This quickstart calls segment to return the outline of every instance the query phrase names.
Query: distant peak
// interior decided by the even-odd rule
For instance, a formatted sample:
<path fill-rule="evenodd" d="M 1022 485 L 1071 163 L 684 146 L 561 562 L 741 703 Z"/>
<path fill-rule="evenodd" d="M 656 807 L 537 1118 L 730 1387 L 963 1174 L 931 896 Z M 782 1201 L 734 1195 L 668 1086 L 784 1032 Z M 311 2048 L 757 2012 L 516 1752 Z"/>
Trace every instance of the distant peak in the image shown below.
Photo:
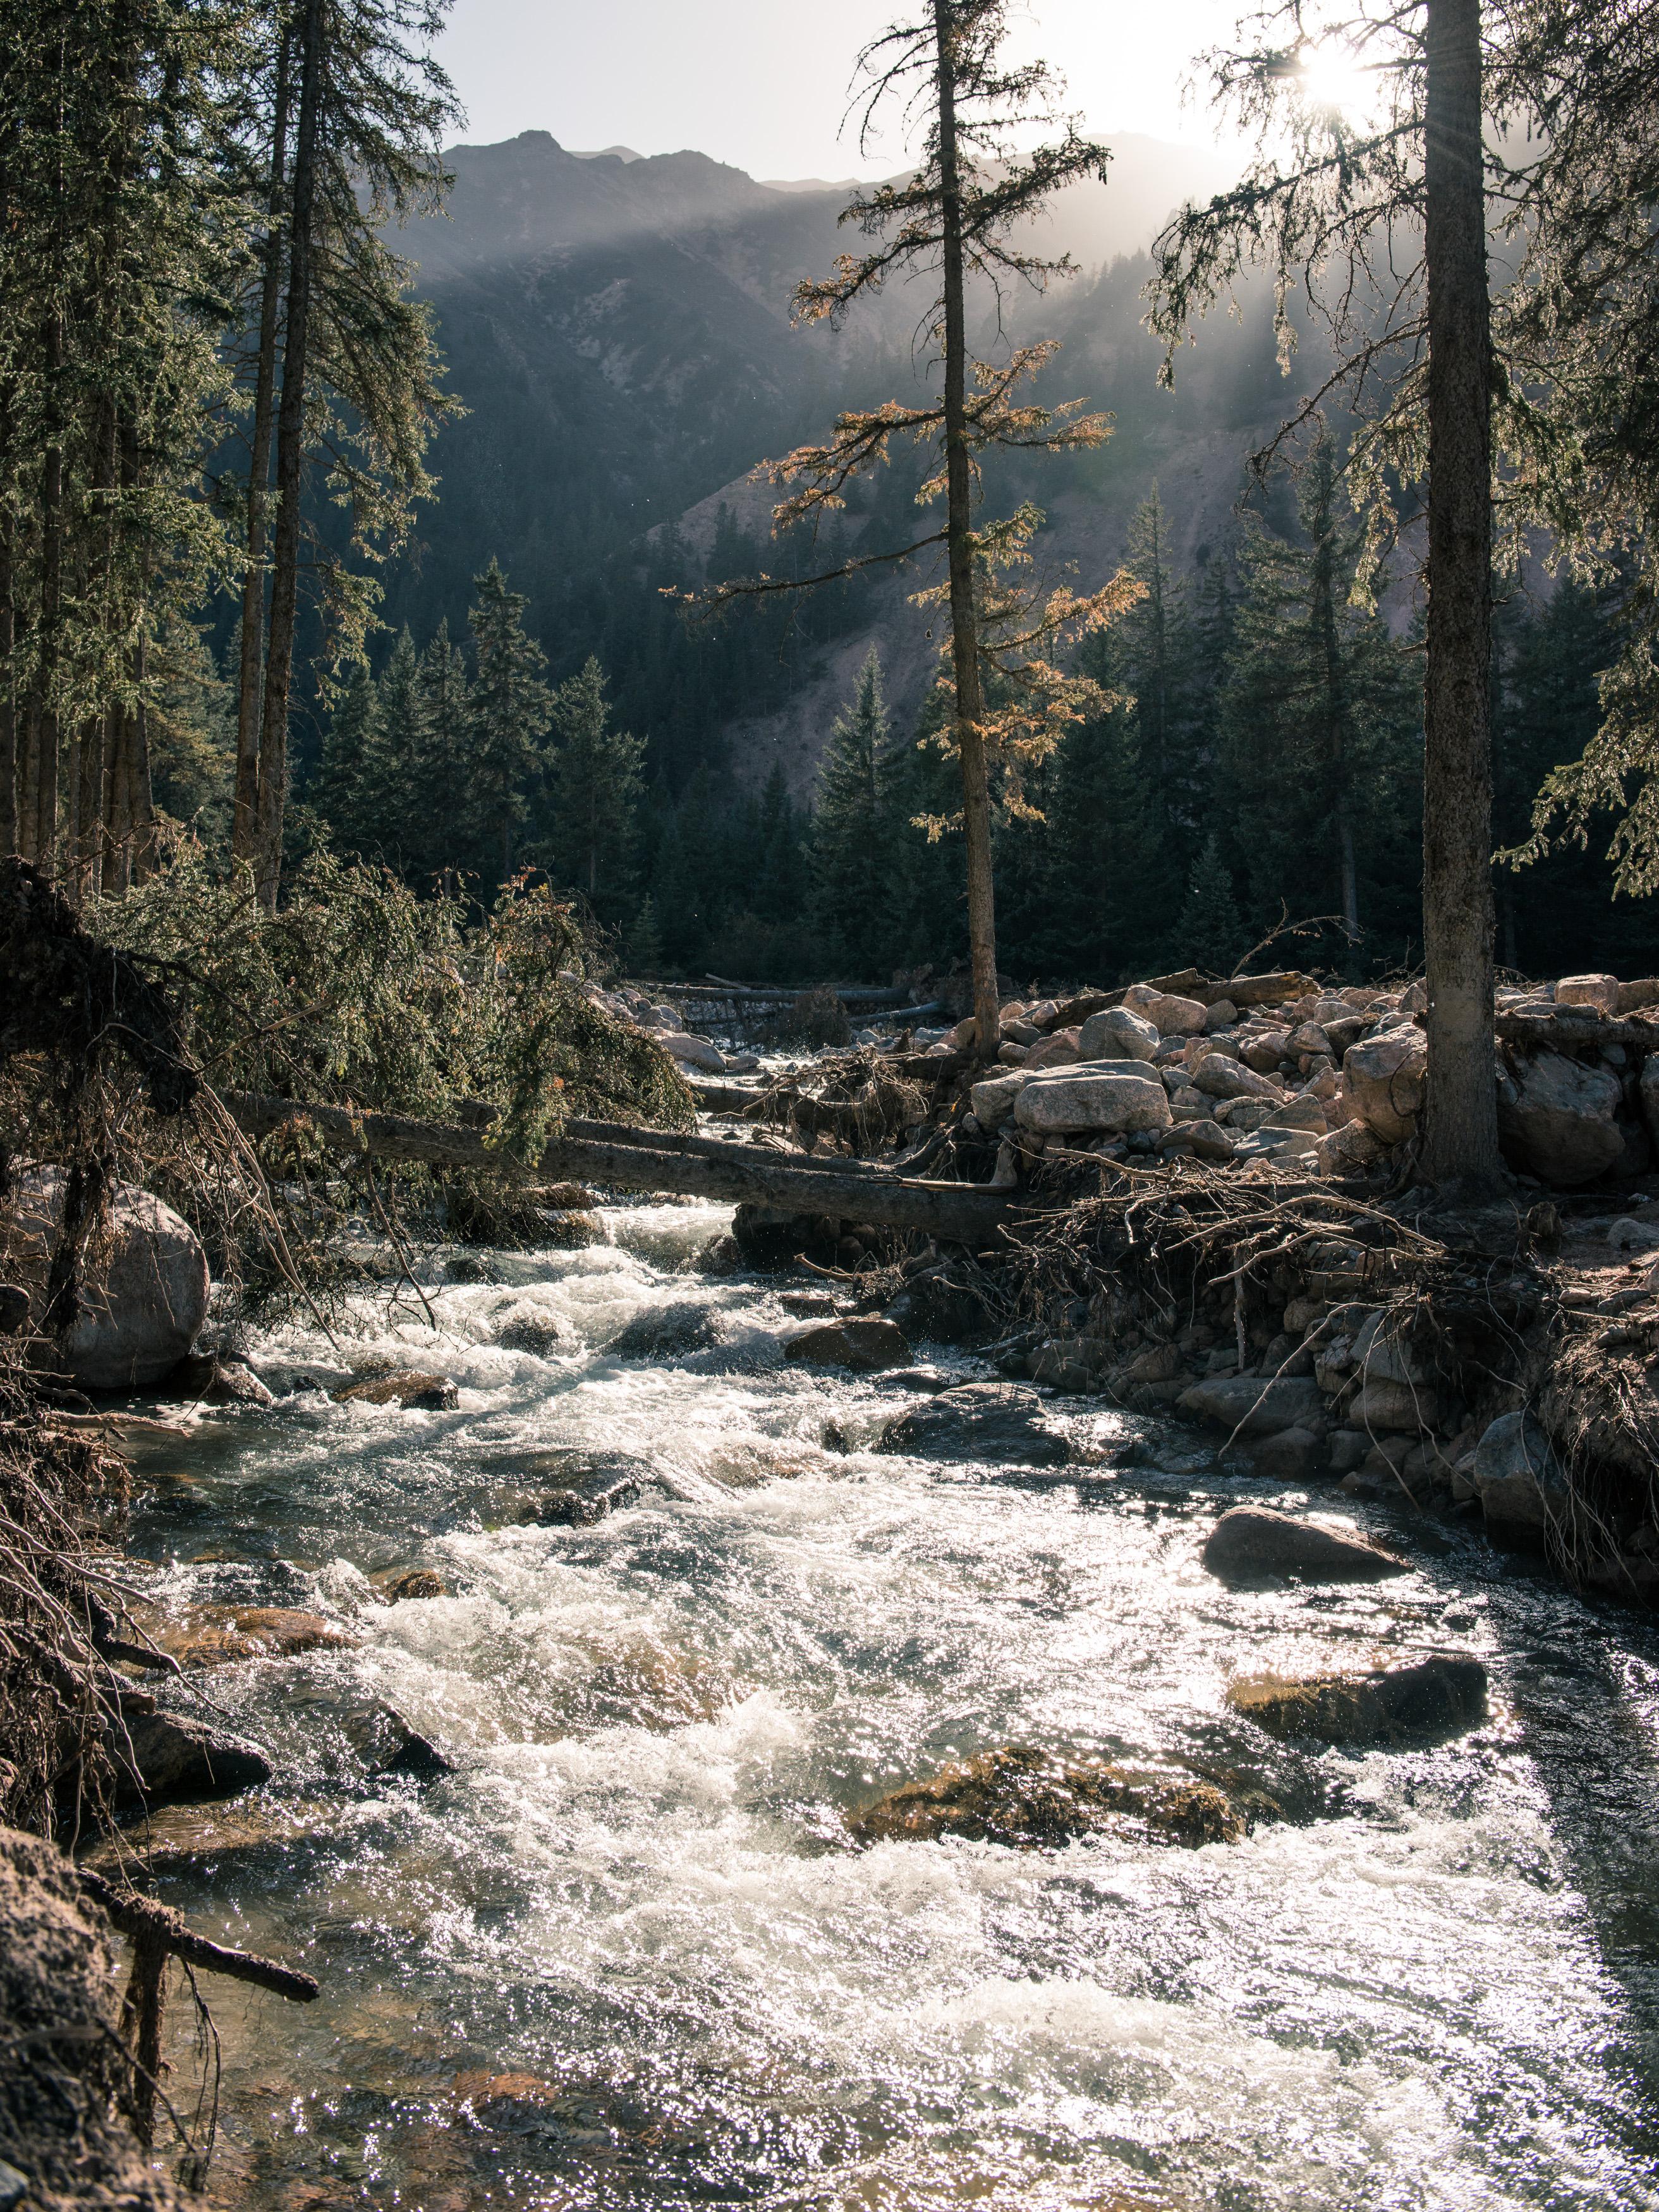
<path fill-rule="evenodd" d="M 565 149 L 574 158 L 585 161 L 609 158 L 615 158 L 626 164 L 639 161 L 646 158 L 636 150 L 624 145 L 617 144 L 601 149 L 592 150 Z"/>

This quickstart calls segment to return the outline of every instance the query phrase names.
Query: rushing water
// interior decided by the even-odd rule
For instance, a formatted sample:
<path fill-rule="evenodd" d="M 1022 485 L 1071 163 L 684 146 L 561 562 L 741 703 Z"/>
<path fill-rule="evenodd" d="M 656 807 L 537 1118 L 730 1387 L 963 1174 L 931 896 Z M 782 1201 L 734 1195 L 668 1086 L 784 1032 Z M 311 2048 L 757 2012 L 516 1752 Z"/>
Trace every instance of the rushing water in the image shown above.
<path fill-rule="evenodd" d="M 313 1969 L 325 1995 L 305 2010 L 224 1982 L 208 1988 L 225 2056 L 217 2189 L 257 2207 L 677 2206 L 1310 2208 L 1659 2207 L 1652 2096 L 1659 2080 L 1659 1646 L 1638 1621 L 1503 1566 L 1479 1538 L 1431 1522 L 1407 1534 L 1416 1571 L 1376 1590 L 1229 1594 L 1196 1559 L 1217 1510 L 1275 1486 L 1221 1473 L 1182 1436 L 1153 1434 L 1133 1469 L 1045 1476 L 926 1464 L 862 1449 L 915 1386 L 815 1376 L 780 1365 L 777 1285 L 703 1281 L 684 1262 L 726 1217 L 709 1208 L 653 1207 L 608 1214 L 614 1245 L 500 1261 L 504 1282 L 430 1288 L 436 1335 L 416 1307 L 365 1316 L 350 1352 L 440 1368 L 460 1385 L 460 1409 L 435 1414 L 299 1398 L 161 1452 L 134 1540 L 165 1600 L 299 1604 L 336 1614 L 357 1646 L 193 1676 L 194 1694 L 270 1749 L 280 1778 L 251 1802 L 159 1820 L 162 1893 L 204 1927 Z M 843 1814 L 960 1753 L 1013 1741 L 1203 1773 L 1282 1807 L 1240 1844 L 1187 1851 L 1125 1832 L 1041 1853 L 959 1843 L 847 1846 Z M 1449 1747 L 1419 1754 L 1310 1754 L 1270 1745 L 1224 1705 L 1231 1674 L 1356 1663 L 1425 1646 L 1478 1652 L 1492 1669 L 1492 1724 Z M 590 1529 L 515 1525 L 526 1453 L 575 1442 L 647 1457 L 664 1481 Z M 373 1780 L 362 1746 L 375 1701 L 389 1701 L 453 1762 L 438 1780 Z M 638 1314 L 694 1300 L 711 1309 L 718 1342 L 669 1360 L 613 1357 L 605 1348 Z M 369 1602 L 364 1573 L 404 1560 L 436 1566 L 454 1594 L 388 1607 Z M 556 1322 L 563 1342 L 542 1359 L 494 1341 L 514 1315 Z M 255 1347 L 260 1359 L 339 1363 L 336 1348 L 295 1332 Z M 173 2098 L 186 2098 L 196 2055 L 176 2003 Z"/>

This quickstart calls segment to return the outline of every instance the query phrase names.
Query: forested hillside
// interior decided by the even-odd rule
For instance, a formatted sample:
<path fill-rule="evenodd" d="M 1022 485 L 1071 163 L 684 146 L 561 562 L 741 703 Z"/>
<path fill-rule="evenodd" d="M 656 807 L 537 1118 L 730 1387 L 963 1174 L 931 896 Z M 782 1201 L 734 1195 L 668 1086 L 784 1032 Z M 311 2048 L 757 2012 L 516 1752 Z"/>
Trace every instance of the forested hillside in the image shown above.
<path fill-rule="evenodd" d="M 918 477 L 904 454 L 811 546 L 767 544 L 772 493 L 746 473 L 837 406 L 915 386 L 910 305 L 901 285 L 839 335 L 791 326 L 791 286 L 836 252 L 840 195 L 774 191 L 694 153 L 645 161 L 574 156 L 534 132 L 502 146 L 457 149 L 448 212 L 404 231 L 465 415 L 434 441 L 441 500 L 424 512 L 418 547 L 386 576 L 387 632 L 308 760 L 312 823 L 421 878 L 443 865 L 498 874 L 509 853 L 581 888 L 637 963 L 810 978 L 951 963 L 962 939 L 960 870 L 952 840 L 930 845 L 913 817 L 948 811 L 950 763 L 918 745 L 938 661 L 927 619 L 879 570 L 797 602 L 689 623 L 669 593 L 760 568 L 819 568 L 902 526 Z M 1344 483 L 1247 488 L 1247 459 L 1325 356 L 1308 343 L 1288 388 L 1276 361 L 1265 288 L 1247 294 L 1244 316 L 1210 325 L 1173 392 L 1160 391 L 1140 294 L 1148 271 L 1133 231 L 1168 178 L 1167 150 L 1140 141 L 1057 228 L 1088 270 L 1036 309 L 1063 342 L 1044 386 L 1112 410 L 1110 441 L 1066 465 L 1000 465 L 999 487 L 1038 499 L 1051 517 L 1043 560 L 1096 582 L 1127 560 L 1149 596 L 1089 653 L 1100 678 L 1132 702 L 1069 733 L 1038 781 L 1041 820 L 1004 823 L 997 860 L 1004 958 L 1022 975 L 1118 974 L 1203 951 L 1222 966 L 1281 922 L 1328 918 L 1300 946 L 1360 971 L 1417 959 L 1420 643 L 1409 589 L 1397 584 L 1374 613 L 1348 605 L 1359 537 Z M 603 871 L 576 869 L 558 793 L 572 787 L 554 708 L 532 702 L 519 746 L 512 842 L 464 771 L 469 609 L 488 557 L 499 558 L 551 685 L 586 685 L 587 720 L 619 748 Z M 1501 615 L 1499 809 L 1504 842 L 1520 842 L 1542 775 L 1583 749 L 1596 726 L 1595 675 L 1612 651 L 1595 599 L 1534 572 Z M 1612 903 L 1607 871 L 1577 852 L 1499 883 L 1500 958 L 1512 965 L 1652 963 L 1659 937 L 1638 906 Z M 1336 671 L 1315 680 L 1326 629 L 1340 641 Z M 1006 319 L 1016 337 L 1031 304 L 1015 296 Z M 1130 215 L 1103 220 L 1120 180 Z"/>

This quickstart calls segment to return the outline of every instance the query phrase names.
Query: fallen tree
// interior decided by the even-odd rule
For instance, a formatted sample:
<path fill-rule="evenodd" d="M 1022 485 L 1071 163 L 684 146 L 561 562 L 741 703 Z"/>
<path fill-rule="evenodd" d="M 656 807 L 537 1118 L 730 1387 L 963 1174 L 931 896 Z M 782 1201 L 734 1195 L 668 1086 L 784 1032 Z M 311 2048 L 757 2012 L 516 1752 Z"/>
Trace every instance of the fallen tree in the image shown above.
<path fill-rule="evenodd" d="M 361 1156 L 495 1174 L 531 1184 L 576 1181 L 642 1192 L 665 1192 L 920 1231 L 951 1242 L 978 1245 L 994 1237 L 1009 1214 L 1009 1194 L 975 1185 L 903 1177 L 873 1165 L 847 1161 L 824 1165 L 805 1155 L 787 1155 L 705 1137 L 601 1122 L 568 1121 L 532 1162 L 520 1159 L 472 1129 L 269 1096 L 224 1093 L 222 1103 L 245 1134 L 259 1140 L 288 1127 L 309 1133 L 343 1156 Z"/>

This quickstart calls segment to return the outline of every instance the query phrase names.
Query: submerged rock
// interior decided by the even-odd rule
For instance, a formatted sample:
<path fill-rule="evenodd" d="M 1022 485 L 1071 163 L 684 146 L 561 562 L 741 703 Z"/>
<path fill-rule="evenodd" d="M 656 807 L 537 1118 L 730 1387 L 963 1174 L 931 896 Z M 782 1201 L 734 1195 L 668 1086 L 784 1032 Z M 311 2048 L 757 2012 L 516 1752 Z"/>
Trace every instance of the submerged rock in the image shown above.
<path fill-rule="evenodd" d="M 1409 1667 L 1350 1675 L 1335 1674 L 1292 1680 L 1266 1676 L 1234 1682 L 1226 1694 L 1233 1709 L 1280 1741 L 1305 1737 L 1349 1748 L 1404 1748 L 1445 1741 L 1474 1729 L 1486 1718 L 1487 1680 L 1482 1662 L 1470 1657 L 1437 1655 Z"/>
<path fill-rule="evenodd" d="M 784 1358 L 788 1364 L 817 1367 L 842 1367 L 856 1372 L 875 1372 L 908 1364 L 912 1357 L 911 1346 L 903 1332 L 891 1319 L 848 1317 L 805 1328 L 785 1341 Z"/>
<path fill-rule="evenodd" d="M 441 1597 L 450 1595 L 448 1585 L 434 1570 L 418 1566 L 386 1570 L 369 1577 L 377 1596 L 388 1604 Z"/>
<path fill-rule="evenodd" d="M 911 1407 L 883 1431 L 875 1446 L 876 1451 L 951 1461 L 1011 1461 L 1030 1464 L 1060 1464 L 1071 1456 L 1068 1439 L 1046 1425 L 1042 1400 L 1035 1389 L 1013 1383 L 975 1382 L 944 1391 L 926 1404 Z"/>
<path fill-rule="evenodd" d="M 266 1607 L 197 1608 L 185 1622 L 164 1626 L 156 1638 L 185 1670 L 197 1671 L 264 1657 L 294 1656 L 322 1648 L 351 1648 L 357 1640 L 319 1614 L 296 1609 Z"/>
<path fill-rule="evenodd" d="M 605 1347 L 612 1356 L 625 1358 L 669 1358 L 709 1348 L 719 1340 L 715 1323 L 709 1307 L 685 1300 L 647 1310 L 635 1316 Z"/>
<path fill-rule="evenodd" d="M 165 1387 L 168 1395 L 215 1405 L 245 1405 L 264 1407 L 275 1404 L 275 1395 L 243 1360 L 210 1354 L 187 1354 L 167 1376 Z"/>
<path fill-rule="evenodd" d="M 515 1463 L 515 1471 L 523 1476 L 547 1478 L 549 1486 L 520 1510 L 518 1517 L 521 1523 L 566 1526 L 588 1526 L 637 1501 L 653 1473 L 648 1462 L 627 1455 L 562 1449 L 527 1455 Z"/>
<path fill-rule="evenodd" d="M 957 1838 L 1022 1847 L 1052 1846 L 1133 1820 L 1160 1838 L 1192 1846 L 1239 1840 L 1245 1826 L 1221 1791 L 1204 1782 L 1132 1776 L 1118 1766 L 1094 1760 L 1067 1763 L 1053 1754 L 1023 1747 L 1000 1747 L 948 1766 L 932 1778 L 905 1785 L 847 1821 L 849 1832 L 859 1844 Z"/>
<path fill-rule="evenodd" d="M 454 1382 L 441 1376 L 418 1370 L 396 1369 L 360 1380 L 331 1393 L 336 1402 L 380 1406 L 397 1405 L 406 1409 L 431 1411 L 451 1410 L 459 1405 L 459 1393 Z"/>
<path fill-rule="evenodd" d="M 377 1702 L 348 1719 L 345 1733 L 374 1778 L 399 1777 L 420 1782 L 430 1781 L 453 1771 L 453 1762 L 389 1704 Z"/>
<path fill-rule="evenodd" d="M 562 1334 L 557 1323 L 549 1317 L 530 1311 L 520 1311 L 510 1316 L 497 1330 L 495 1341 L 502 1349 L 525 1353 L 544 1359 L 561 1344 Z"/>
<path fill-rule="evenodd" d="M 257 1746 L 190 1716 L 157 1711 L 152 1699 L 141 1692 L 122 1696 L 120 1725 L 113 1731 L 110 1747 L 117 1766 L 117 1802 L 124 1808 L 227 1798 L 263 1784 L 271 1778 L 270 1763 Z"/>
<path fill-rule="evenodd" d="M 1202 1548 L 1201 1561 L 1206 1569 L 1222 1581 L 1238 1583 L 1292 1577 L 1309 1582 L 1357 1582 L 1381 1580 L 1407 1571 L 1407 1563 L 1355 1534 L 1351 1535 L 1261 1506 L 1240 1505 L 1224 1513 Z"/>

